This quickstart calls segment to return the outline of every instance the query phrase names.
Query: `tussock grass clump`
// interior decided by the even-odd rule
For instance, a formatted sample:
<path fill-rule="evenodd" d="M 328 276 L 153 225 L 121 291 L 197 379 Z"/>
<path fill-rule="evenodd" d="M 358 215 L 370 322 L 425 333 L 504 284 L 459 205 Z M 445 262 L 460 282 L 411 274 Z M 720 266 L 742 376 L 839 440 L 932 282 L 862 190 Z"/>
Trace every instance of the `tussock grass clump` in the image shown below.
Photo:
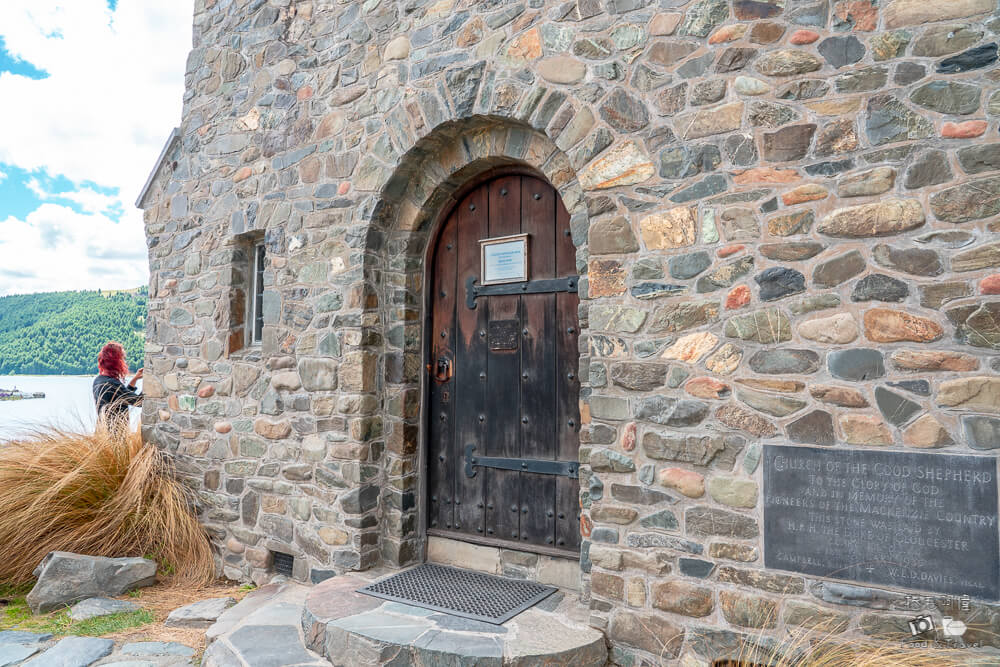
<path fill-rule="evenodd" d="M 32 581 L 32 572 L 47 553 L 57 550 L 106 557 L 137 556 L 155 558 L 162 569 L 173 572 L 173 581 L 183 585 L 205 585 L 214 578 L 215 570 L 210 543 L 191 506 L 187 491 L 175 478 L 171 464 L 155 446 L 142 443 L 141 435 L 99 425 L 94 434 L 73 433 L 57 429 L 42 430 L 26 438 L 0 444 L 0 582 L 14 586 Z"/>
<path fill-rule="evenodd" d="M 935 646 L 934 642 L 907 643 L 908 636 L 884 641 L 844 636 L 844 627 L 836 622 L 818 622 L 811 628 L 801 627 L 787 630 L 780 640 L 763 634 L 743 636 L 733 659 L 715 661 L 712 667 L 966 667 L 996 665 L 995 656 L 987 656 L 956 648 Z"/>

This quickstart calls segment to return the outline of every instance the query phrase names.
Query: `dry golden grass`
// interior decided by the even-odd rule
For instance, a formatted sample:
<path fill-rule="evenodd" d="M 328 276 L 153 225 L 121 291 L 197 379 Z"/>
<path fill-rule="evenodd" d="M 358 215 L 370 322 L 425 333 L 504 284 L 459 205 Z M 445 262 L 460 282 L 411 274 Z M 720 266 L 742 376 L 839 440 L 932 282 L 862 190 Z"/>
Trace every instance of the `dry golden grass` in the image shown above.
<path fill-rule="evenodd" d="M 97 556 L 119 557 L 137 556 L 154 558 L 177 584 L 187 586 L 206 585 L 214 580 L 215 570 L 210 543 L 193 510 L 187 490 L 175 479 L 170 463 L 155 446 L 143 444 L 139 433 L 126 433 L 100 426 L 94 434 L 71 433 L 55 429 L 41 430 L 27 438 L 0 444 L 0 582 L 13 586 L 32 581 L 32 572 L 47 553 L 57 550 Z"/>
<path fill-rule="evenodd" d="M 717 660 L 712 667 L 966 667 L 996 665 L 995 657 L 978 655 L 968 651 L 952 648 L 940 648 L 905 644 L 906 636 L 896 641 L 877 641 L 844 636 L 842 626 L 831 623 L 817 623 L 814 627 L 789 629 L 783 639 L 774 639 L 764 635 L 745 637 L 734 660 Z"/>

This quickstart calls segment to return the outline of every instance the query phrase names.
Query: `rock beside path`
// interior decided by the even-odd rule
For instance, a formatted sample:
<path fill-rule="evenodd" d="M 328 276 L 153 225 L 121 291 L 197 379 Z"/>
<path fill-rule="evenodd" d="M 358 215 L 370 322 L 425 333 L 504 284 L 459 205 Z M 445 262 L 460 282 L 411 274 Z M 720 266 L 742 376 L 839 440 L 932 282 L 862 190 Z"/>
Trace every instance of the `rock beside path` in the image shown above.
<path fill-rule="evenodd" d="M 37 657 L 25 663 L 25 667 L 86 667 L 112 653 L 115 644 L 112 640 L 89 637 L 67 637 Z"/>
<path fill-rule="evenodd" d="M 139 611 L 141 609 L 137 604 L 127 601 L 104 598 L 89 598 L 74 605 L 70 611 L 70 618 L 75 621 L 81 621 L 93 618 L 115 614 Z"/>
<path fill-rule="evenodd" d="M 141 558 L 112 558 L 85 556 L 66 552 L 52 552 L 45 557 L 34 573 L 39 580 L 25 599 L 34 614 L 45 613 L 88 598 L 101 597 L 115 597 L 133 589 L 152 585 L 156 580 L 156 562 Z"/>
<path fill-rule="evenodd" d="M 171 612 L 165 622 L 166 626 L 171 627 L 194 628 L 207 628 L 213 624 L 225 610 L 236 603 L 235 599 L 227 597 L 208 599 L 193 603 L 177 609 Z"/>

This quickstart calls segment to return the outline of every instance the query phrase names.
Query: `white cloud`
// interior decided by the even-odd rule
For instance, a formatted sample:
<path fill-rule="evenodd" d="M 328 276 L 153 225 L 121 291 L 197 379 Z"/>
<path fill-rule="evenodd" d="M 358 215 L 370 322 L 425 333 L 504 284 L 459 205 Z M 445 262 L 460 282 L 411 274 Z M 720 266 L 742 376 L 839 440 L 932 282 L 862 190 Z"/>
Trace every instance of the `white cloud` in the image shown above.
<path fill-rule="evenodd" d="M 1 170 L 0 171 L 0 183 L 2 183 L 7 176 L 7 174 Z"/>
<path fill-rule="evenodd" d="M 121 224 L 101 214 L 82 214 L 60 204 L 45 203 L 22 220 L 12 217 L 0 221 L 0 293 L 10 293 L 107 288 L 140 285 L 146 280 L 146 254 L 142 226 Z"/>
<path fill-rule="evenodd" d="M 64 176 L 76 185 L 75 191 L 53 193 L 38 181 L 29 185 L 44 203 L 22 219 L 6 218 L 0 201 L 0 293 L 68 288 L 61 278 L 75 270 L 90 277 L 107 266 L 91 266 L 92 249 L 114 249 L 122 266 L 87 286 L 130 287 L 147 281 L 141 213 L 134 209 L 134 202 L 172 128 L 180 122 L 184 68 L 191 41 L 193 0 L 123 0 L 112 13 L 105 0 L 1 0 L 0 5 L 0 34 L 9 53 L 50 74 L 47 78 L 35 80 L 5 72 L 0 75 L 0 161 L 29 171 L 44 170 L 49 176 Z M 12 287 L 10 275 L 25 261 L 38 278 L 16 280 L 21 287 Z M 116 204 L 125 212 L 117 224 L 107 216 Z M 119 188 L 114 197 L 82 184 L 88 182 L 102 188 Z M 76 239 L 77 245 L 62 245 L 64 239 Z M 85 215 L 64 204 L 74 203 Z"/>

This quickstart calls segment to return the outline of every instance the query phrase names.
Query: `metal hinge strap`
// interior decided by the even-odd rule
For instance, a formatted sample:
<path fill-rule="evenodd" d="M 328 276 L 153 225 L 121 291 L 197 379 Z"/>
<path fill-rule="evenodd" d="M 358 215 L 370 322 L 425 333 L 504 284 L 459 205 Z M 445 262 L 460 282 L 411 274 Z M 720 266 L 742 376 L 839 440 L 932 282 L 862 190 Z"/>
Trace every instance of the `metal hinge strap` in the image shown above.
<path fill-rule="evenodd" d="M 563 476 L 577 480 L 579 466 L 578 462 L 517 458 L 475 456 L 474 452 L 476 448 L 474 444 L 467 444 L 465 448 L 465 473 L 470 478 L 476 475 L 476 467 L 488 468 Z"/>
<path fill-rule="evenodd" d="M 574 275 L 562 278 L 550 279 L 542 279 L 522 282 L 491 285 L 476 285 L 476 276 L 469 276 L 466 281 L 466 304 L 469 309 L 476 309 L 476 299 L 481 296 L 531 294 L 565 292 L 574 293 L 578 291 L 579 276 Z"/>

